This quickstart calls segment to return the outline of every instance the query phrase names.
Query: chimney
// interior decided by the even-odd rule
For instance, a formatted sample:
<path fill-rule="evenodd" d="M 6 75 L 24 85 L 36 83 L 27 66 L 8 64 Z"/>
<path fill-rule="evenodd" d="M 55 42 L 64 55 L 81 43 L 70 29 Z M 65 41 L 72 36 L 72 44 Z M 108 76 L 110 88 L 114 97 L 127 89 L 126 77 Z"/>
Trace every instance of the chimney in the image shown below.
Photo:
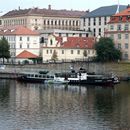
<path fill-rule="evenodd" d="M 128 3 L 127 8 L 127 9 L 130 8 L 130 5 Z"/>
<path fill-rule="evenodd" d="M 51 5 L 48 5 L 48 10 L 51 10 Z"/>

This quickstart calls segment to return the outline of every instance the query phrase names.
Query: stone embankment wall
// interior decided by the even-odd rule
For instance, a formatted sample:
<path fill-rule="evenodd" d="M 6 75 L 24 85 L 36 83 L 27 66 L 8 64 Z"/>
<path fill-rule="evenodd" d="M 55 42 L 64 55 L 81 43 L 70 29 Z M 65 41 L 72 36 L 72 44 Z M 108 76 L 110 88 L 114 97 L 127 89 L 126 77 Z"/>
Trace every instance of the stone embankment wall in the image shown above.
<path fill-rule="evenodd" d="M 56 72 L 65 72 L 70 71 L 70 67 L 72 67 L 76 70 L 77 70 L 81 67 L 85 68 L 88 72 L 105 73 L 107 74 L 113 72 L 119 76 L 121 76 L 130 75 L 130 70 L 129 72 L 130 65 L 126 67 L 125 68 L 123 64 L 123 68 L 121 64 L 115 63 L 117 64 L 113 63 L 105 64 L 97 63 L 93 63 L 79 62 L 75 62 L 73 63 L 54 63 L 56 64 L 52 63 L 41 64 L 29 65 L 6 65 L 5 69 L 0 69 L 0 72 L 17 73 L 33 72 L 37 72 L 43 70 L 50 70 L 48 71 L 52 74 Z"/>

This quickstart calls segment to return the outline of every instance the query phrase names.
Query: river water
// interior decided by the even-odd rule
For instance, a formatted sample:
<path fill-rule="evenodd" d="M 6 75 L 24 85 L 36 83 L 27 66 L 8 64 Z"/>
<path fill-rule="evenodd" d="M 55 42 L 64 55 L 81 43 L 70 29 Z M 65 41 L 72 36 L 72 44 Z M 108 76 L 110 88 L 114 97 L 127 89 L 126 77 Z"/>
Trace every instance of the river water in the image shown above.
<path fill-rule="evenodd" d="M 113 87 L 88 86 L 72 86 L 56 85 L 34 84 L 28 84 L 20 83 L 14 80 L 0 80 L 0 130 L 130 130 L 130 82 L 123 82 Z"/>

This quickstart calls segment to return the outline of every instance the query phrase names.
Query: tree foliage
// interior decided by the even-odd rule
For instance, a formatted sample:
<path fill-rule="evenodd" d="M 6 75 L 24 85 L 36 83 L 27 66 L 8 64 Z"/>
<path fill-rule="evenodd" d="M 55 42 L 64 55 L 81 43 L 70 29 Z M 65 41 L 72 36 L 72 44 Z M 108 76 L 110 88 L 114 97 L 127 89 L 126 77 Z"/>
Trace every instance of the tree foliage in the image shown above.
<path fill-rule="evenodd" d="M 58 61 L 58 58 L 56 50 L 55 49 L 52 55 L 51 60 L 53 60 L 55 62 L 57 59 Z"/>
<path fill-rule="evenodd" d="M 99 43 L 98 41 L 95 45 L 96 52 L 97 54 L 96 60 L 103 62 L 116 61 L 120 59 L 121 59 L 121 54 L 120 50 L 119 50 L 115 48 L 113 40 L 110 38 L 100 38 Z"/>
<path fill-rule="evenodd" d="M 3 38 L 0 40 L 0 57 L 1 59 L 2 57 L 3 61 L 4 64 L 4 57 L 6 59 L 10 58 L 10 54 L 9 50 L 10 48 L 8 42 L 5 37 L 1 37 Z"/>
<path fill-rule="evenodd" d="M 83 56 L 86 57 L 87 57 L 87 50 L 84 50 L 83 52 Z"/>

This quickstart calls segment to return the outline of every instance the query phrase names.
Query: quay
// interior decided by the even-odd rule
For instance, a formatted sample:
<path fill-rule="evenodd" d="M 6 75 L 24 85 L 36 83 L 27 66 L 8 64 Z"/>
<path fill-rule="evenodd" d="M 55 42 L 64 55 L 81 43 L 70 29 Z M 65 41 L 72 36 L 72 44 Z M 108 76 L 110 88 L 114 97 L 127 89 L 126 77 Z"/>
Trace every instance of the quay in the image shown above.
<path fill-rule="evenodd" d="M 77 62 L 73 63 L 72 62 L 68 63 L 57 63 L 39 64 L 21 65 L 5 65 L 5 68 L 0 69 L 0 78 L 5 79 L 16 79 L 16 78 L 24 73 L 29 72 L 37 72 L 45 70 L 49 70 L 49 72 L 52 76 L 55 72 L 66 72 L 70 70 L 70 66 L 73 66 L 75 70 L 77 70 L 81 67 L 85 68 L 88 72 L 105 73 L 107 74 L 108 73 L 112 72 L 116 74 L 119 77 L 120 81 L 130 81 L 130 64 L 128 63 L 111 63 L 107 64 L 93 63 L 89 63 L 89 64 L 85 62 Z"/>

